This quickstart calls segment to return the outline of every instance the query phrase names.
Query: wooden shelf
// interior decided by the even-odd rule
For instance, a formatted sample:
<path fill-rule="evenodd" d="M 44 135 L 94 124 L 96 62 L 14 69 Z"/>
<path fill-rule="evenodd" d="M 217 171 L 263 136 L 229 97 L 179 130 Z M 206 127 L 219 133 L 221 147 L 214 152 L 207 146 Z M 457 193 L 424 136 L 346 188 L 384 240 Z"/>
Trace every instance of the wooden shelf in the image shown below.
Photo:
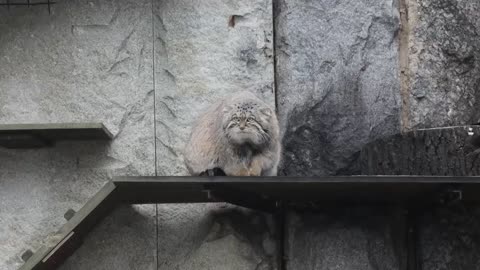
<path fill-rule="evenodd" d="M 107 128 L 101 123 L 58 123 L 56 124 L 4 124 L 0 125 L 0 146 L 8 148 L 35 148 L 55 145 L 56 142 L 66 140 L 110 140 L 114 137 Z"/>

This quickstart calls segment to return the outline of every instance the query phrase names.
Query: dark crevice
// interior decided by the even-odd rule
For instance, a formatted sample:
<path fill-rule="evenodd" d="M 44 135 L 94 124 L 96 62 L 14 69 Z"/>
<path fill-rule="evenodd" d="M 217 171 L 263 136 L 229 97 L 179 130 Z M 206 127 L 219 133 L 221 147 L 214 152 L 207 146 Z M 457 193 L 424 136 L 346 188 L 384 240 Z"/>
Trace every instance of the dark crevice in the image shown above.
<path fill-rule="evenodd" d="M 158 176 L 157 165 L 157 156 L 156 129 L 156 91 L 155 70 L 155 26 L 154 5 L 154 0 L 152 0 L 152 62 L 152 69 L 153 77 L 152 75 L 153 83 L 153 93 L 154 91 L 153 98 L 153 118 L 154 124 L 153 122 L 154 128 L 154 145 L 155 149 L 154 153 L 155 169 L 155 176 Z"/>
<path fill-rule="evenodd" d="M 277 60 L 277 55 L 276 51 L 277 39 L 277 32 L 276 34 L 277 26 L 277 16 L 279 13 L 280 9 L 279 5 L 278 0 L 272 0 L 272 25 L 273 23 L 272 31 L 273 39 L 272 43 L 273 51 L 273 61 L 274 83 L 274 88 L 273 92 L 275 101 L 275 108 L 277 115 L 279 111 L 278 104 L 278 81 Z"/>
<path fill-rule="evenodd" d="M 407 216 L 407 256 L 407 270 L 421 270 L 421 264 L 419 258 L 421 258 L 419 246 L 418 231 L 418 222 L 417 218 L 419 214 L 419 211 L 409 210 Z"/>
<path fill-rule="evenodd" d="M 276 234 L 277 238 L 277 269 L 282 270 L 287 270 L 286 261 L 285 251 L 286 244 L 285 242 L 287 238 L 286 236 L 287 232 L 286 227 L 287 218 L 286 213 L 286 205 L 282 202 L 277 202 L 277 212 L 275 216 L 277 226 L 277 230 Z"/>
<path fill-rule="evenodd" d="M 156 123 L 156 91 L 155 68 L 155 35 L 155 27 L 154 0 L 152 0 L 151 4 L 152 16 L 152 68 L 153 92 L 153 127 L 154 149 L 154 160 L 155 176 L 158 176 L 157 163 L 157 156 Z M 155 204 L 155 235 L 156 239 L 155 240 L 156 245 L 155 256 L 154 254 L 156 268 L 154 269 L 159 269 L 159 260 L 158 256 L 159 250 L 159 246 L 158 213 L 158 204 Z"/>

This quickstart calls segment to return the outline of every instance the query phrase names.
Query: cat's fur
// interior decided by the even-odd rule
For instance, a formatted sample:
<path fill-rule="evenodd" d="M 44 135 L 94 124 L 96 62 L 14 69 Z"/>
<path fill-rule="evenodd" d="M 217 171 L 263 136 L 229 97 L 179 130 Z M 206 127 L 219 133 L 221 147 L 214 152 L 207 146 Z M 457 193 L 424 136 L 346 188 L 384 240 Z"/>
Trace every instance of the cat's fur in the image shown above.
<path fill-rule="evenodd" d="M 186 165 L 191 175 L 198 175 L 207 170 L 217 168 L 223 170 L 228 176 L 273 176 L 277 174 L 281 148 L 279 134 L 279 125 L 274 110 L 261 100 L 251 93 L 244 91 L 232 95 L 216 103 L 200 116 L 194 126 L 189 140 L 186 146 L 184 155 Z"/>

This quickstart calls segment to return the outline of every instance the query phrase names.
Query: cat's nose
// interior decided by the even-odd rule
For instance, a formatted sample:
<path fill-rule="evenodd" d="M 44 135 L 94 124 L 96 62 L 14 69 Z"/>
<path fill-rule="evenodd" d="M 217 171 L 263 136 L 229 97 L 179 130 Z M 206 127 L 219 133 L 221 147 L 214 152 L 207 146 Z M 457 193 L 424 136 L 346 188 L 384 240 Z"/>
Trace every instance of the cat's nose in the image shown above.
<path fill-rule="evenodd" d="M 243 121 L 242 124 L 241 122 L 239 126 L 240 130 L 244 130 L 245 128 L 245 124 Z"/>

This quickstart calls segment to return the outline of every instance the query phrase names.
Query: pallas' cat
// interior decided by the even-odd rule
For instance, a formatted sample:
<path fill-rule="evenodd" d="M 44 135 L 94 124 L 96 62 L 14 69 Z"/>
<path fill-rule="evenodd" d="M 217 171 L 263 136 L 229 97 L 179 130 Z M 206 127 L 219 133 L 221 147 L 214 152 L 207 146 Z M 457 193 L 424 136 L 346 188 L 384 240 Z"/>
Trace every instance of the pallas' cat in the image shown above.
<path fill-rule="evenodd" d="M 208 170 L 219 169 L 229 176 L 273 176 L 277 174 L 281 148 L 279 134 L 279 124 L 274 110 L 264 102 L 250 92 L 242 91 L 231 95 L 215 103 L 203 113 L 195 123 L 185 149 L 185 163 L 191 175 L 199 175 Z"/>

